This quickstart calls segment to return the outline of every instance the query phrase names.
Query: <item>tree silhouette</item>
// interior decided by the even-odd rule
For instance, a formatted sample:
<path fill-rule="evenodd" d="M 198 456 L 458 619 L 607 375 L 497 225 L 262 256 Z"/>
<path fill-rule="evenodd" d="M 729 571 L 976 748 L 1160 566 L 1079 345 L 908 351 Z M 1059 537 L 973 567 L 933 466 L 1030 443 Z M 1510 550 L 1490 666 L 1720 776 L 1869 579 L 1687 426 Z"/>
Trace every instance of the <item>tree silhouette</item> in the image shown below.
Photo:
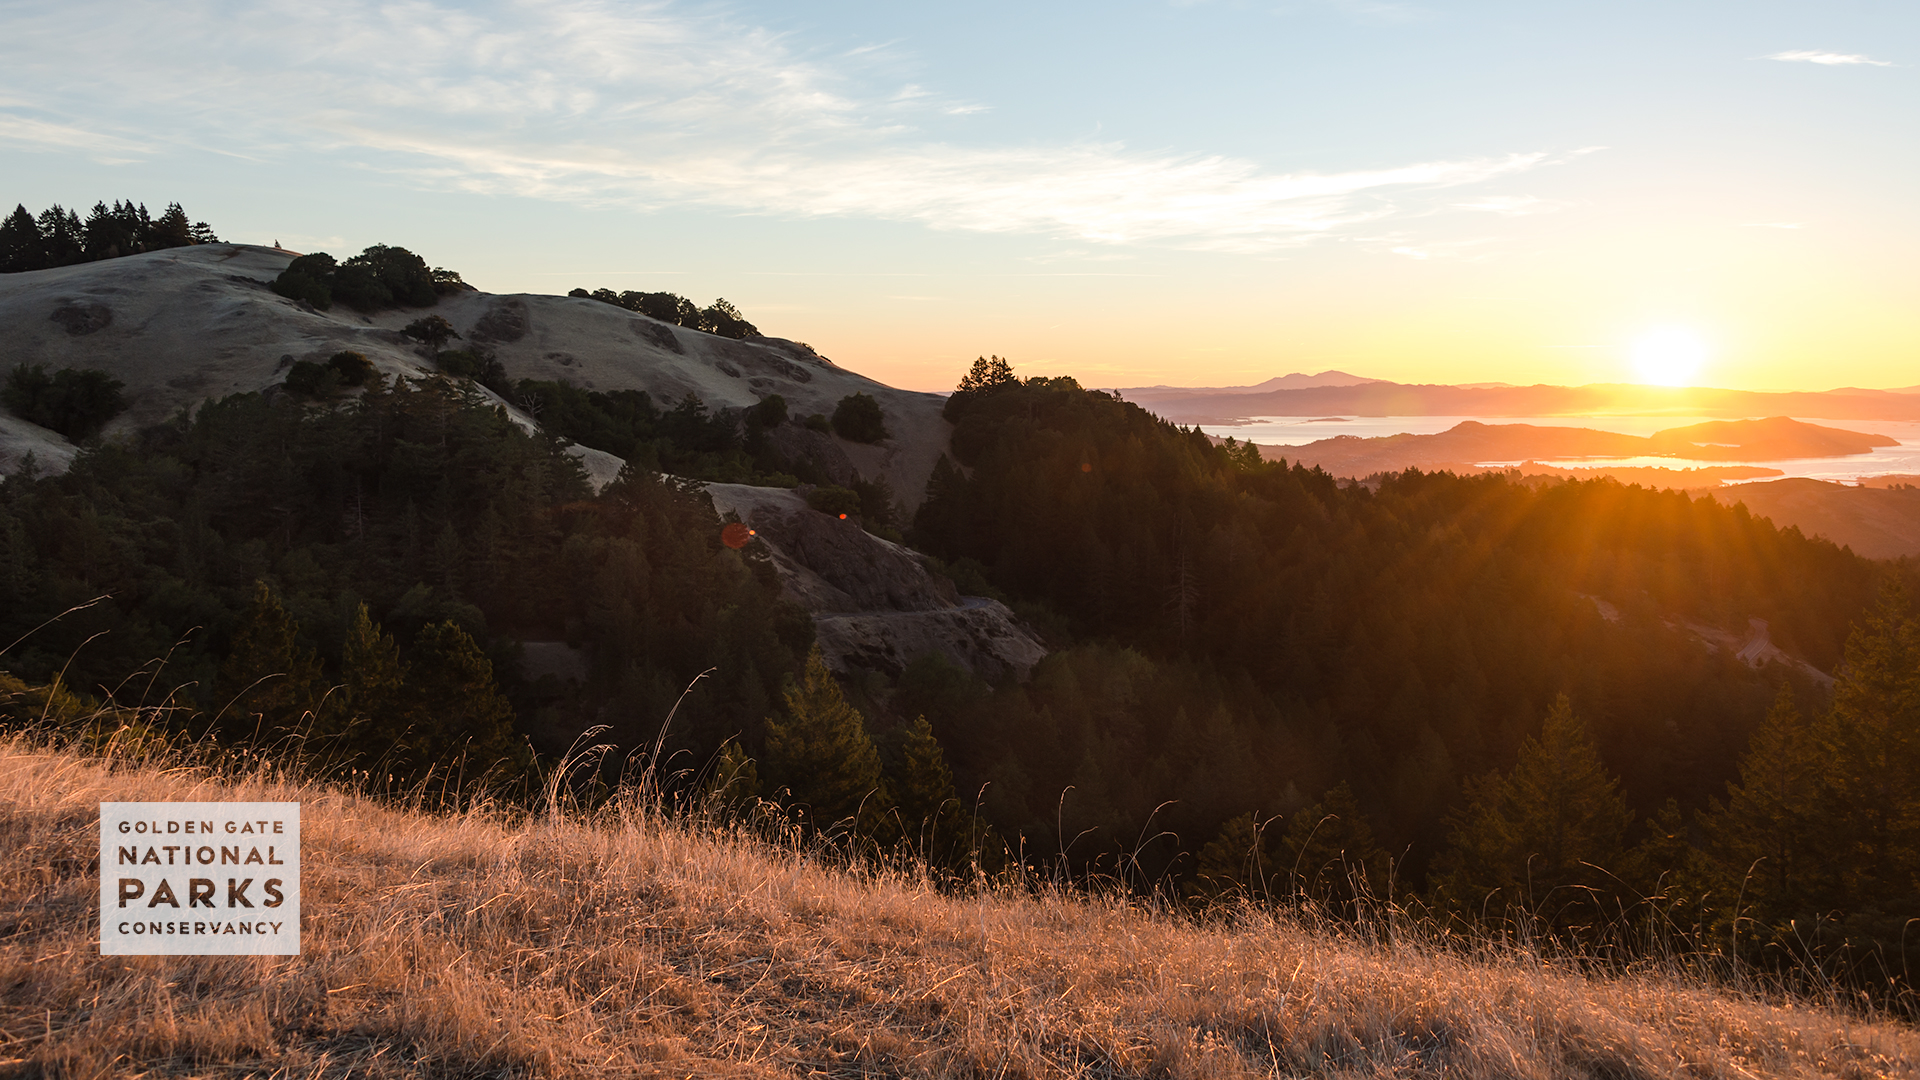
<path fill-rule="evenodd" d="M 401 332 L 404 336 L 419 341 L 426 346 L 432 356 L 436 359 L 449 339 L 462 337 L 444 317 L 437 315 L 428 315 L 410 322 Z"/>
<path fill-rule="evenodd" d="M 0 272 L 17 272 L 38 269 L 44 265 L 45 256 L 40 228 L 34 218 L 23 205 L 17 205 L 15 210 L 0 222 Z"/>
<path fill-rule="evenodd" d="M 526 748 L 514 732 L 512 707 L 496 686 L 491 663 L 470 636 L 451 620 L 428 624 L 415 638 L 405 671 L 405 711 L 411 726 L 405 745 L 417 767 L 438 763 L 444 767 L 459 759 L 468 775 L 483 774 L 498 767 L 518 768 L 526 765 Z"/>
<path fill-rule="evenodd" d="M 222 728 L 236 736 L 274 738 L 295 731 L 306 723 L 319 699 L 320 666 L 313 651 L 298 644 L 298 627 L 265 581 L 256 581 L 252 603 L 242 620 L 220 670 L 216 689 Z"/>
<path fill-rule="evenodd" d="M 865 832 L 889 802 L 881 786 L 881 760 L 859 712 L 846 701 L 816 644 L 809 654 L 801 682 L 785 691 L 786 717 L 767 719 L 765 759 L 769 781 L 787 792 L 788 799 L 816 829 L 854 818 Z"/>
<path fill-rule="evenodd" d="M 1325 794 L 1322 800 L 1292 815 L 1284 837 L 1284 848 L 1295 892 L 1325 905 L 1330 910 L 1349 917 L 1358 917 L 1357 904 L 1369 899 L 1386 897 L 1388 881 L 1388 859 L 1375 840 L 1371 824 L 1347 783 L 1343 781 Z"/>
<path fill-rule="evenodd" d="M 991 357 L 980 357 L 972 365 L 967 374 L 963 376 L 957 388 L 960 393 L 971 393 L 991 390 L 1005 385 L 1017 385 L 1019 381 L 1006 360 L 995 355 Z"/>
<path fill-rule="evenodd" d="M 1450 846 L 1440 859 L 1440 887 L 1454 905 L 1471 912 L 1519 910 L 1530 914 L 1554 931 L 1566 931 L 1608 915 L 1620 887 L 1608 872 L 1623 863 L 1626 829 L 1633 819 L 1583 723 L 1575 715 L 1567 696 L 1561 693 L 1547 713 L 1540 735 L 1523 743 L 1518 761 L 1507 775 L 1490 774 L 1467 784 L 1468 805 L 1454 818 Z"/>
<path fill-rule="evenodd" d="M 1212 839 L 1202 846 L 1196 857 L 1194 877 L 1183 885 L 1182 893 L 1190 899 L 1211 900 L 1240 895 L 1261 899 L 1267 898 L 1273 876 L 1285 870 L 1273 836 L 1255 813 L 1249 812 L 1229 819 Z"/>

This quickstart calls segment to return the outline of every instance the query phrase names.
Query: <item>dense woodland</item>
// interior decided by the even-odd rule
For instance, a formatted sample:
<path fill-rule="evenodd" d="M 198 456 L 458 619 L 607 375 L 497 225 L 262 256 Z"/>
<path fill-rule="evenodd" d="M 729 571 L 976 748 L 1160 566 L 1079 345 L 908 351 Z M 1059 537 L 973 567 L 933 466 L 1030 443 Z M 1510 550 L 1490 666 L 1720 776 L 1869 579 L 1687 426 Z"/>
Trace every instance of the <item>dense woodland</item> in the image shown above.
<path fill-rule="evenodd" d="M 999 827 L 1110 867 L 1190 875 L 1190 890 L 1276 886 L 1258 866 L 1284 868 L 1281 892 L 1312 881 L 1350 891 L 1354 871 L 1375 890 L 1419 891 L 1445 911 L 1537 913 L 1563 932 L 1612 924 L 1647 897 L 1664 896 L 1661 918 L 1731 922 L 1735 903 L 1756 938 L 1899 946 L 1920 866 L 1920 630 L 1911 599 L 1913 568 L 1881 565 L 1710 501 L 1603 481 L 1536 485 L 1501 476 L 1405 473 L 1384 478 L 1376 491 L 1211 441 L 1067 379 L 1016 379 L 1002 361 L 981 361 L 948 404 L 956 463 L 941 467 L 911 536 L 961 577 L 1022 603 L 1060 645 L 1025 685 L 981 686 L 931 657 L 908 672 L 890 704 L 901 714 L 925 712 L 950 756 L 960 791 L 976 792 Z M 1766 618 L 1774 642 L 1839 677 L 1837 683 L 1782 663 L 1755 670 L 1699 637 L 1705 627 L 1747 633 L 1750 618 Z M 1769 885 L 1746 877 L 1759 857 L 1778 877 Z"/>
<path fill-rule="evenodd" d="M 145 704 L 136 721 L 241 745 L 299 746 L 315 762 L 399 785 L 450 772 L 505 788 L 525 783 L 584 731 L 617 746 L 599 779 L 613 782 L 652 747 L 682 691 L 708 670 L 663 734 L 671 783 L 745 805 L 765 795 L 807 826 L 912 844 L 937 865 L 960 871 L 970 855 L 1114 876 L 1190 898 L 1313 896 L 1349 916 L 1388 896 L 1452 917 L 1606 943 L 1658 923 L 1765 958 L 1852 956 L 1901 973 L 1920 874 L 1920 624 L 1914 566 L 1878 564 L 1711 501 L 1604 481 L 1567 483 L 1409 471 L 1354 485 L 1177 427 L 1067 378 L 1020 379 L 999 359 L 978 362 L 946 406 L 956 432 L 907 537 L 965 592 L 1007 599 L 1053 648 L 1025 683 L 984 684 L 937 654 L 916 659 L 899 678 L 831 678 L 759 545 L 728 541 L 694 478 L 785 484 L 823 481 L 814 464 L 780 457 L 768 433 L 794 422 L 868 442 L 888 437 L 878 403 L 852 394 L 831 417 L 791 417 L 779 397 L 733 412 L 505 377 L 426 318 L 407 328 L 453 377 L 389 383 L 353 353 L 294 371 L 282 393 L 233 396 L 111 444 L 90 443 L 67 474 L 0 481 L 0 642 L 0 708 L 16 723 Z M 412 305 L 457 282 L 400 248 L 301 271 L 343 302 Z M 10 409 L 95 399 L 114 388 L 21 367 L 9 378 Z M 809 501 L 887 532 L 895 506 L 882 484 L 814 488 Z M 1705 636 L 1745 637 L 1754 618 L 1801 664 L 1749 667 Z M 579 680 L 527 675 L 522 642 L 563 642 L 580 650 Z M 629 459 L 621 478 L 596 496 L 564 446 L 574 440 Z M 527 435 L 462 378 L 483 377 L 538 416 L 543 432 Z"/>
<path fill-rule="evenodd" d="M 98 201 L 83 221 L 77 212 L 55 204 L 35 217 L 21 204 L 0 222 L 0 272 L 22 272 L 114 258 L 153 250 L 219 242 L 206 222 L 193 223 L 178 203 L 171 203 L 157 218 L 150 215 L 144 204 L 116 201 L 110 206 Z"/>
<path fill-rule="evenodd" d="M 651 741 L 676 696 L 700 671 L 717 666 L 728 674 L 685 705 L 678 720 L 690 741 L 715 746 L 737 716 L 763 717 L 806 652 L 812 629 L 804 614 L 781 603 L 765 556 L 724 548 L 709 499 L 695 486 L 636 469 L 593 498 L 577 463 L 554 436 L 527 436 L 496 409 L 444 380 L 388 385 L 376 373 L 359 396 L 340 406 L 245 394 L 204 405 L 190 417 L 147 430 L 128 443 L 95 446 L 60 477 L 13 476 L 0 489 L 0 638 L 11 641 L 72 606 L 106 594 L 111 600 L 68 615 L 5 654 L 5 667 L 31 683 L 65 671 L 65 686 L 128 704 L 170 702 L 191 707 L 180 718 L 231 737 L 270 738 L 305 730 L 315 713 L 323 730 L 362 719 L 361 735 L 338 746 L 366 766 L 406 739 L 407 711 L 333 718 L 330 687 L 355 685 L 349 642 L 373 632 L 392 639 L 374 649 L 426 679 L 434 666 L 415 657 L 423 636 L 447 625 L 469 638 L 491 671 L 482 681 L 510 698 L 521 733 L 548 751 L 589 723 L 606 725 L 625 746 Z M 583 649 L 589 677 L 578 687 L 518 678 L 516 641 L 568 641 Z M 235 661 L 237 643 L 262 634 L 288 644 L 253 660 Z M 298 675 L 266 684 L 281 695 L 263 704 L 244 696 L 254 680 L 286 669 Z M 410 746 L 405 756 L 426 760 L 460 741 L 451 733 L 445 741 Z M 164 656 L 164 670 L 122 683 Z"/>

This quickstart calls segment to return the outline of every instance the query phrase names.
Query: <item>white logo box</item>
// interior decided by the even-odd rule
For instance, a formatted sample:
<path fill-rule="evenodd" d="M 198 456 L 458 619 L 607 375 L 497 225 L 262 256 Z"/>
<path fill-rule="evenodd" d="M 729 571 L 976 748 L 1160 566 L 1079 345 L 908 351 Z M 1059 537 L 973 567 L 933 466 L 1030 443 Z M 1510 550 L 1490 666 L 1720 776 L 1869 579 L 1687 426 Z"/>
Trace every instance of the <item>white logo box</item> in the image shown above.
<path fill-rule="evenodd" d="M 299 802 L 103 802 L 100 808 L 100 938 L 102 955 L 297 955 L 300 951 Z"/>

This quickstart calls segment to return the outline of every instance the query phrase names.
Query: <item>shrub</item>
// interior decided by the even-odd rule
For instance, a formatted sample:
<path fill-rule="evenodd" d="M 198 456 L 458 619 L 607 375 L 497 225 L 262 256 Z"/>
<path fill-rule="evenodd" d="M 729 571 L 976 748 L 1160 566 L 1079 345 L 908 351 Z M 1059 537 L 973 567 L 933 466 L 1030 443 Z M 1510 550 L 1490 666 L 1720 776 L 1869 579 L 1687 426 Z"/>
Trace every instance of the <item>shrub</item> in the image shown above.
<path fill-rule="evenodd" d="M 758 331 L 733 304 L 723 298 L 716 299 L 709 307 L 702 309 L 691 301 L 670 292 L 615 291 L 604 288 L 590 291 L 577 287 L 568 293 L 569 297 L 589 298 L 644 315 L 657 320 L 725 337 L 738 339 L 759 335 Z"/>
<path fill-rule="evenodd" d="M 76 442 L 91 436 L 127 406 L 121 392 L 125 384 L 97 369 L 63 369 L 49 376 L 43 365 L 21 364 L 14 368 L 0 392 L 0 403 L 20 418 L 57 432 Z"/>
<path fill-rule="evenodd" d="M 502 394 L 507 392 L 508 386 L 504 366 L 487 351 L 476 349 L 441 351 L 434 360 L 441 371 L 455 379 L 471 379 Z"/>
<path fill-rule="evenodd" d="M 885 426 L 883 413 L 876 399 L 868 395 L 856 393 L 843 398 L 835 409 L 832 419 L 832 427 L 839 435 L 851 441 L 866 443 L 876 443 L 887 438 L 889 434 Z"/>
<path fill-rule="evenodd" d="M 271 285 L 273 291 L 288 298 L 307 303 L 321 311 L 331 308 L 333 295 L 331 284 L 338 265 L 331 255 L 321 252 L 301 256 L 293 260 Z"/>
<path fill-rule="evenodd" d="M 462 337 L 444 317 L 437 315 L 429 315 L 413 321 L 400 331 L 404 336 L 419 341 L 427 347 L 431 354 L 437 357 L 448 340 Z"/>
<path fill-rule="evenodd" d="M 429 268 L 423 259 L 404 248 L 375 245 L 341 263 L 325 252 L 296 257 L 271 285 L 275 292 L 326 310 L 335 299 L 361 312 L 371 312 L 394 306 L 427 307 L 436 303 L 441 293 L 465 287 L 456 272 Z"/>
<path fill-rule="evenodd" d="M 825 434 L 830 434 L 832 430 L 831 424 L 825 415 L 816 413 L 808 416 L 804 419 L 803 423 L 806 428 Z"/>
<path fill-rule="evenodd" d="M 330 366 L 306 361 L 298 361 L 293 364 L 284 381 L 285 388 L 292 393 L 309 397 L 329 396 L 340 388 L 341 382 L 338 372 Z"/>
<path fill-rule="evenodd" d="M 836 486 L 822 486 L 814 489 L 806 495 L 807 504 L 814 510 L 834 516 L 858 516 L 861 509 L 861 499 L 857 493 L 847 488 Z"/>
<path fill-rule="evenodd" d="M 340 383 L 344 386 L 362 386 L 375 371 L 375 367 L 365 355 L 356 351 L 344 350 L 336 353 L 328 359 L 326 366 L 334 371 Z"/>
<path fill-rule="evenodd" d="M 783 395 L 773 394 L 763 399 L 755 405 L 746 410 L 746 419 L 749 425 L 761 428 L 775 427 L 786 422 L 788 418 L 788 407 Z"/>

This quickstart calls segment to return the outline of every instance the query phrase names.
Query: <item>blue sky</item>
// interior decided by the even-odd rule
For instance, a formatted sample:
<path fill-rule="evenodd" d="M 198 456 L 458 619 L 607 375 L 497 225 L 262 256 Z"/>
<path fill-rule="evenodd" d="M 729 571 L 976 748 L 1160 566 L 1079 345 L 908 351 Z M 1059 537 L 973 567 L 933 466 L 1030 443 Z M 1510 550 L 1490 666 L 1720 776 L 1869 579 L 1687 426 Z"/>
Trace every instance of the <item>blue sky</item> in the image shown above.
<path fill-rule="evenodd" d="M 1635 343 L 1681 336 L 1699 343 L 1697 382 L 1750 388 L 1920 383 L 1916 184 L 1920 177 L 1920 6 L 1909 3 L 1405 3 L 1353 0 L 927 5 L 848 3 L 81 3 L 0 3 L 0 197 L 38 208 L 116 198 L 180 202 L 227 238 L 347 254 L 376 241 L 403 245 L 493 291 L 650 288 L 733 300 L 767 332 L 806 340 L 841 363 L 900 385 L 946 389 L 975 354 L 997 351 L 1024 372 L 1070 372 L 1095 385 L 1234 383 L 1332 367 L 1407 381 L 1589 382 L 1634 379 Z"/>

